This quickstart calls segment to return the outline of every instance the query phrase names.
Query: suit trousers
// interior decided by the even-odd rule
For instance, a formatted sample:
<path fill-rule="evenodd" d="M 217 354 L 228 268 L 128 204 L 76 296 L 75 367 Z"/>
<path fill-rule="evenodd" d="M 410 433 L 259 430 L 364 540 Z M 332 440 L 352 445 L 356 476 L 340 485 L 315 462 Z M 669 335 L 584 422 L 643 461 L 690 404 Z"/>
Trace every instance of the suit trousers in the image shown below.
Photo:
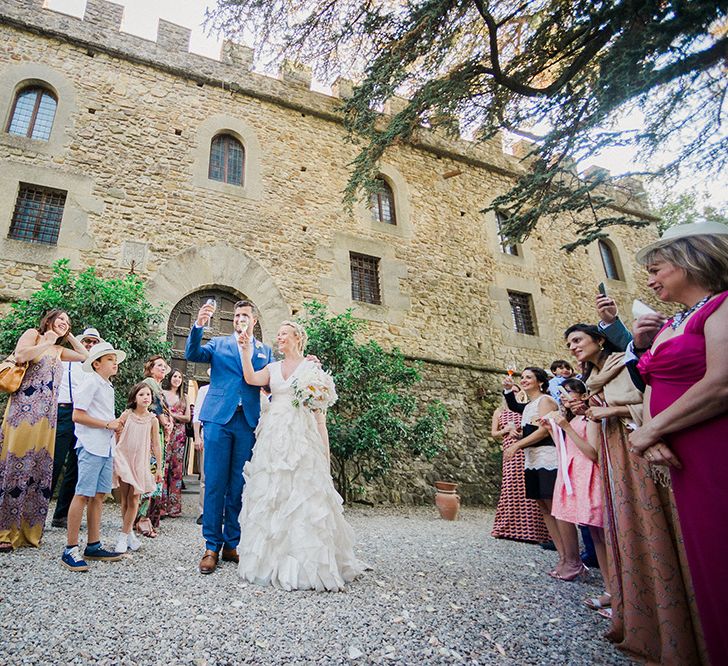
<path fill-rule="evenodd" d="M 241 409 L 237 409 L 230 421 L 223 425 L 211 422 L 204 422 L 204 462 L 205 488 L 202 533 L 205 540 L 207 549 L 219 552 L 221 548 L 237 548 L 241 534 L 239 519 L 242 506 L 242 496 L 244 484 L 243 467 L 251 458 L 255 439 L 254 430 L 248 423 Z"/>
<path fill-rule="evenodd" d="M 75 446 L 76 440 L 74 429 L 74 424 L 72 420 L 73 406 L 58 406 L 57 418 L 51 488 L 51 497 L 53 494 L 61 472 L 65 464 L 69 450 Z"/>

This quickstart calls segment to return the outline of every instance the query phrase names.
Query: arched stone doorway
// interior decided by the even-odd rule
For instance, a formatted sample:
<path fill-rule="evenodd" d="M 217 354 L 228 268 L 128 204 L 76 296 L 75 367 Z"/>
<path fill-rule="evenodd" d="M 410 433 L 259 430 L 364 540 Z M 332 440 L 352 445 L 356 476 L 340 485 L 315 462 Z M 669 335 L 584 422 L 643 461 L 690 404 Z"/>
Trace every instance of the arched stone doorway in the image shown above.
<path fill-rule="evenodd" d="M 167 335 L 172 347 L 171 367 L 179 369 L 187 379 L 193 379 L 203 383 L 208 383 L 207 364 L 190 362 L 185 359 L 185 346 L 190 329 L 193 325 L 200 307 L 211 297 L 217 301 L 217 311 L 203 334 L 203 345 L 213 337 L 230 335 L 233 331 L 234 304 L 240 300 L 250 300 L 244 295 L 225 287 L 212 287 L 193 292 L 180 300 L 173 308 L 168 321 Z M 257 322 L 255 328 L 255 338 L 262 340 L 261 323 Z"/>

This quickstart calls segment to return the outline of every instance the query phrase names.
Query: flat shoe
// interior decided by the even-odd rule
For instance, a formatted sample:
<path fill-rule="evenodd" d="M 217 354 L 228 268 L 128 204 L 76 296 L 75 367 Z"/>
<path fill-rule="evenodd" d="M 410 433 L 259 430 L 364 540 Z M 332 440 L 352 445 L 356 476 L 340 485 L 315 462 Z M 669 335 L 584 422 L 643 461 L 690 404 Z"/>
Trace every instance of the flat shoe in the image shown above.
<path fill-rule="evenodd" d="M 613 608 L 610 607 L 606 608 L 602 608 L 597 610 L 598 615 L 606 619 L 612 620 L 612 609 Z"/>
<path fill-rule="evenodd" d="M 13 552 L 14 548 L 12 544 L 9 542 L 0 542 L 0 553 L 8 553 Z"/>
<path fill-rule="evenodd" d="M 587 607 L 593 610 L 597 611 L 604 608 L 611 608 L 611 595 L 606 593 L 600 596 L 608 598 L 607 602 L 601 602 L 600 597 L 596 597 L 585 599 L 583 602 Z"/>

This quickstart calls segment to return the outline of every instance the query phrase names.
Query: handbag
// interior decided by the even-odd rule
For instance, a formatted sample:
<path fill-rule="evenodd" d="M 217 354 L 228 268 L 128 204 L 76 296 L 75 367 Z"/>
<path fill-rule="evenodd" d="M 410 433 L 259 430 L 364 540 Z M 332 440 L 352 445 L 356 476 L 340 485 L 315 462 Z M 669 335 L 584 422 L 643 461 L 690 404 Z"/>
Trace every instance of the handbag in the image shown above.
<path fill-rule="evenodd" d="M 12 353 L 0 364 L 0 392 L 8 393 L 10 394 L 14 393 L 19 389 L 29 364 L 28 362 L 21 364 L 17 364 Z"/>

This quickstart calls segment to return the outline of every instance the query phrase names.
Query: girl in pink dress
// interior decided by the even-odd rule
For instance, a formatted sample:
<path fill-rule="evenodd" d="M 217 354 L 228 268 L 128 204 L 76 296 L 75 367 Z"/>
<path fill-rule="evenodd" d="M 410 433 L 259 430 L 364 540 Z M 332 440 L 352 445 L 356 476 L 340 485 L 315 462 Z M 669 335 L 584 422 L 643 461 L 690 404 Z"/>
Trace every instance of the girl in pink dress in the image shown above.
<path fill-rule="evenodd" d="M 598 465 L 599 425 L 586 419 L 588 389 L 580 379 L 569 378 L 560 386 L 563 410 L 550 413 L 542 421 L 554 432 L 559 463 L 552 505 L 552 514 L 556 519 L 588 527 L 594 546 L 605 587 L 604 594 L 585 601 L 586 605 L 596 610 L 608 608 L 612 602 L 608 589 L 608 564 L 604 534 L 603 504 L 601 479 Z"/>
<path fill-rule="evenodd" d="M 133 386 L 128 396 L 127 408 L 120 417 L 123 427 L 114 452 L 113 487 L 118 487 L 120 492 L 122 519 L 122 529 L 116 545 L 117 552 L 126 552 L 127 548 L 138 550 L 140 543 L 133 533 L 132 528 L 138 510 L 141 493 L 151 493 L 162 478 L 162 470 L 158 467 L 156 482 L 150 471 L 149 460 L 152 452 L 159 461 L 161 454 L 158 423 L 155 414 L 149 411 L 152 400 L 152 391 L 146 383 L 142 382 Z"/>
<path fill-rule="evenodd" d="M 711 664 L 724 664 L 728 651 L 728 626 L 725 607 L 728 596 L 728 532 L 725 528 L 728 502 L 728 227 L 717 223 L 700 223 L 670 228 L 659 241 L 642 250 L 636 258 L 648 268 L 648 285 L 662 301 L 681 303 L 686 309 L 667 321 L 648 351 L 641 358 L 638 368 L 648 386 L 645 395 L 645 425 L 630 436 L 630 450 L 653 464 L 668 464 L 698 610 Z"/>

